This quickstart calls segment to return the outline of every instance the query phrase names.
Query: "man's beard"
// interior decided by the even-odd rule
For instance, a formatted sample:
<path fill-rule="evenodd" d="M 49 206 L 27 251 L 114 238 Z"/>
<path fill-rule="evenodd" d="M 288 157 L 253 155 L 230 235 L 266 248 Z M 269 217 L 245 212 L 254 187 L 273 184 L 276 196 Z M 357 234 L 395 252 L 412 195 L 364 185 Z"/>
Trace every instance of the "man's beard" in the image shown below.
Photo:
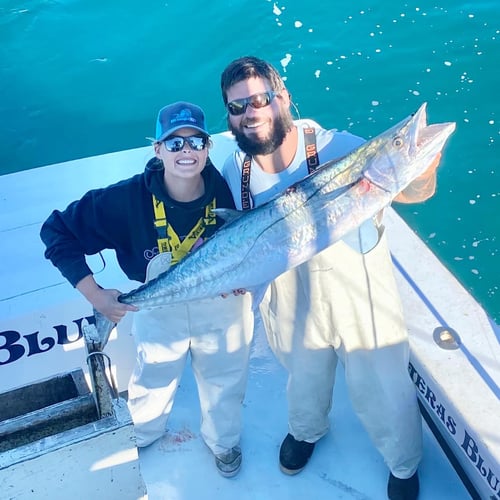
<path fill-rule="evenodd" d="M 283 143 L 284 139 L 293 126 L 293 121 L 291 115 L 288 114 L 284 116 L 280 114 L 274 121 L 270 136 L 265 139 L 258 139 L 250 138 L 229 123 L 229 127 L 235 138 L 241 150 L 251 156 L 260 155 L 265 155 L 273 153 Z"/>

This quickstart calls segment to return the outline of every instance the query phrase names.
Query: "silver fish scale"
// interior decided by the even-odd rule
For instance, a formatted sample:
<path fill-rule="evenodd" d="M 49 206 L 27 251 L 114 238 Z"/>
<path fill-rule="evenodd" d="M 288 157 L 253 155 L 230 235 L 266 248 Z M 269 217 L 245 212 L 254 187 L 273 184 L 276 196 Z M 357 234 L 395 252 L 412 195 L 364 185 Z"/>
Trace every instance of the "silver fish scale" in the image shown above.
<path fill-rule="evenodd" d="M 425 126 L 425 103 L 415 114 L 364 144 L 340 161 L 327 162 L 314 173 L 286 190 L 283 194 L 227 223 L 202 245 L 175 266 L 148 283 L 118 298 L 123 302 L 146 308 L 186 301 L 212 297 L 241 288 L 254 291 L 265 286 L 281 273 L 307 260 L 336 241 L 387 206 L 397 193 L 423 172 L 443 146 L 454 128 L 453 123 Z"/>

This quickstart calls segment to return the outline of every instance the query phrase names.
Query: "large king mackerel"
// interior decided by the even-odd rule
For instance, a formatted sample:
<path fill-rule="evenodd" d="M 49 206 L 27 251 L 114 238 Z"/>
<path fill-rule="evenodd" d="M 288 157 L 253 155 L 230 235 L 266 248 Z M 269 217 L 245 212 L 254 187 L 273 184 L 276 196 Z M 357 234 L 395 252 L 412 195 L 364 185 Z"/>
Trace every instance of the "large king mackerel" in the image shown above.
<path fill-rule="evenodd" d="M 426 125 L 426 107 L 425 102 L 416 113 L 378 136 L 366 142 L 343 159 L 326 163 L 305 179 L 289 188 L 281 195 L 250 211 L 240 212 L 218 209 L 217 214 L 229 221 L 201 246 L 176 265 L 146 284 L 119 297 L 120 302 L 137 305 L 140 309 L 218 296 L 243 287 L 257 295 L 270 282 L 284 272 L 308 260 L 389 205 L 394 197 L 425 171 L 442 148 L 455 127 L 454 123 Z"/>

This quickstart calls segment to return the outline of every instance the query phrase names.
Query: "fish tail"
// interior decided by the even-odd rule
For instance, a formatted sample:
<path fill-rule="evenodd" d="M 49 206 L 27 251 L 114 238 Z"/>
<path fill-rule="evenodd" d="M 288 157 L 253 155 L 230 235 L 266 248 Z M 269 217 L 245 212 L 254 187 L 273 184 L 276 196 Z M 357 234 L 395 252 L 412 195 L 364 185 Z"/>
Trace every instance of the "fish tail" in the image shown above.
<path fill-rule="evenodd" d="M 104 349 L 108 341 L 111 332 L 116 325 L 117 324 L 107 318 L 101 313 L 94 308 L 93 312 L 94 312 L 96 331 L 97 329 L 99 351 L 100 350 Z"/>

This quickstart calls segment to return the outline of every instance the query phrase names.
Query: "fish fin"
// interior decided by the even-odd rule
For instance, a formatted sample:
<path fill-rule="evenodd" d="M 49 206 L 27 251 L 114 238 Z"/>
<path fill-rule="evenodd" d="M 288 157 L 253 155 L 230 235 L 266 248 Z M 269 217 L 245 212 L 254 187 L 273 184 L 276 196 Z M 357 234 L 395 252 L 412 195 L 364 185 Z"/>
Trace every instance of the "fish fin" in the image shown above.
<path fill-rule="evenodd" d="M 252 295 L 252 310 L 254 313 L 258 311 L 259 310 L 259 306 L 262 301 L 265 294 L 270 284 L 270 282 L 269 282 L 252 289 L 250 291 Z"/>
<path fill-rule="evenodd" d="M 245 212 L 234 209 L 224 208 L 216 208 L 211 210 L 215 215 L 220 217 L 221 218 L 226 222 L 230 222 L 239 218 L 243 215 L 243 213 Z"/>
<path fill-rule="evenodd" d="M 171 267 L 172 259 L 172 252 L 161 252 L 152 259 L 150 261 L 147 266 L 145 283 L 147 283 L 153 279 L 157 278 L 160 274 L 166 271 Z"/>
<path fill-rule="evenodd" d="M 97 329 L 98 339 L 96 347 L 99 351 L 103 350 L 107 343 L 111 332 L 116 325 L 116 324 L 107 318 L 101 313 L 94 308 L 93 312 L 94 312 L 96 331 Z"/>

